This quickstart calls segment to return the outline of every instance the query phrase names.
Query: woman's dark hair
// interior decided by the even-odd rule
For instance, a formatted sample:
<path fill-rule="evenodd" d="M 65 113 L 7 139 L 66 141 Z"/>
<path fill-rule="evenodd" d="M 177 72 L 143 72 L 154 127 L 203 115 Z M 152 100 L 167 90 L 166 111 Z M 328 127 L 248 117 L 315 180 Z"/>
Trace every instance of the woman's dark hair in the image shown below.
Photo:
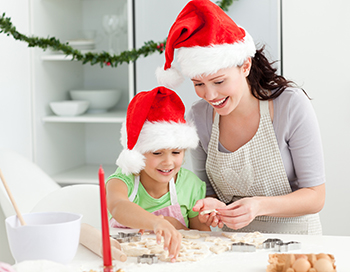
<path fill-rule="evenodd" d="M 260 100 L 267 100 L 276 98 L 288 87 L 297 86 L 294 82 L 286 79 L 282 76 L 277 74 L 277 69 L 272 66 L 277 61 L 271 62 L 265 57 L 263 52 L 266 46 L 262 46 L 261 48 L 256 51 L 255 55 L 252 59 L 252 63 L 250 73 L 247 78 L 250 86 L 251 90 L 253 96 Z M 267 92 L 264 90 L 275 90 L 272 92 Z M 303 92 L 307 95 L 305 91 Z"/>

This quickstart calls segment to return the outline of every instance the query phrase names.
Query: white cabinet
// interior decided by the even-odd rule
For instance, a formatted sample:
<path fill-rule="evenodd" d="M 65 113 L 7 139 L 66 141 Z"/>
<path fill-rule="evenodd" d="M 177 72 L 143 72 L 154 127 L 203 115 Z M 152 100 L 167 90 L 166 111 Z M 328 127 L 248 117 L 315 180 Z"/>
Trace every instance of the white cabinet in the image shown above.
<path fill-rule="evenodd" d="M 58 52 L 36 48 L 32 50 L 32 80 L 34 161 L 60 184 L 87 183 L 98 183 L 98 166 L 102 165 L 107 176 L 115 171 L 115 161 L 122 148 L 119 141 L 121 123 L 125 118 L 126 108 L 134 93 L 134 79 L 133 64 L 123 64 L 117 67 L 104 66 L 102 69 L 99 64 L 93 65 L 76 62 Z M 113 40 L 119 44 L 114 49 L 123 51 L 133 48 L 133 5 L 132 0 L 114 0 L 104 1 L 82 0 L 43 0 L 39 1 L 31 1 L 30 13 L 31 21 L 31 31 L 34 36 L 43 37 L 54 36 L 62 42 L 72 39 L 82 38 L 82 33 L 93 30 L 96 32 L 96 52 L 109 51 L 108 38 L 103 29 L 102 22 L 103 15 L 118 14 L 127 4 L 127 31 L 118 34 Z M 53 114 L 49 106 L 50 102 L 70 99 L 69 94 L 70 89 L 119 89 L 123 91 L 121 99 L 113 109 L 103 114 L 86 114 L 74 117 L 60 117 Z"/>

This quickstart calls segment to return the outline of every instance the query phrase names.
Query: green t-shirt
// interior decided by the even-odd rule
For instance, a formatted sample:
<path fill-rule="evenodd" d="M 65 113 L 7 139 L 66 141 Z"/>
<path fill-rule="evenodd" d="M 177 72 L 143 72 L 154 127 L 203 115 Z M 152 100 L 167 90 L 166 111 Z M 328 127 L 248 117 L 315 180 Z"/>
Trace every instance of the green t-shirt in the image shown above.
<path fill-rule="evenodd" d="M 181 212 L 184 218 L 186 224 L 188 227 L 189 219 L 197 216 L 199 212 L 194 212 L 192 209 L 198 199 L 204 199 L 206 191 L 206 186 L 205 182 L 201 181 L 194 173 L 186 169 L 181 168 L 178 173 L 175 185 L 178 201 L 181 208 Z M 137 204 L 144 209 L 149 212 L 153 212 L 155 211 L 171 205 L 170 194 L 169 192 L 164 195 L 160 198 L 156 199 L 149 195 L 143 186 L 141 179 L 138 190 L 138 191 L 133 202 Z M 113 178 L 116 178 L 124 181 L 128 188 L 128 197 L 130 196 L 134 188 L 134 175 L 125 175 L 121 173 L 121 169 L 119 167 L 115 173 L 110 176 L 109 177 L 106 182 Z"/>

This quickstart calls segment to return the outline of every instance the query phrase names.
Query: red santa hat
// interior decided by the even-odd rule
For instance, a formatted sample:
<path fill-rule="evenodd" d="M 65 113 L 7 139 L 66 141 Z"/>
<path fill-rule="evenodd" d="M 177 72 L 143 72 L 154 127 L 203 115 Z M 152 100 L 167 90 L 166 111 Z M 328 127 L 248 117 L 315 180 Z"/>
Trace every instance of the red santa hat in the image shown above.
<path fill-rule="evenodd" d="M 256 50 L 254 42 L 251 36 L 242 28 L 236 25 L 234 21 L 218 6 L 209 0 L 192 0 L 185 6 L 176 19 L 169 32 L 166 44 L 165 53 L 165 64 L 163 68 L 159 67 L 156 72 L 157 79 L 159 84 L 170 88 L 174 88 L 180 84 L 183 79 L 182 74 L 191 78 L 201 75 L 207 75 L 215 73 L 221 69 L 242 65 L 247 58 L 255 55 Z M 172 64 L 174 57 L 175 49 L 179 49 L 176 56 L 177 62 L 180 64 L 182 75 Z"/>
<path fill-rule="evenodd" d="M 179 96 L 173 91 L 164 87 L 158 87 L 150 91 L 144 91 L 139 93 L 133 98 L 128 106 L 126 120 L 122 125 L 121 134 L 121 142 L 124 149 L 120 154 L 116 162 L 124 174 L 138 174 L 145 166 L 145 157 L 142 155 L 147 152 L 153 152 L 162 149 L 180 149 L 195 148 L 199 140 L 195 127 L 184 119 L 185 109 L 184 105 Z"/>

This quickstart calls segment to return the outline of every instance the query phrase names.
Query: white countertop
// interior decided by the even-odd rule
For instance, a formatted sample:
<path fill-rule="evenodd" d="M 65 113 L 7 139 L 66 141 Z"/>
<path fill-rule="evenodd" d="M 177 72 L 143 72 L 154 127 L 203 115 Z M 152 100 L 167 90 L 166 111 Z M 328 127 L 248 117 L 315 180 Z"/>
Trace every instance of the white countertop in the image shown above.
<path fill-rule="evenodd" d="M 158 263 L 150 265 L 146 264 L 137 264 L 137 257 L 128 257 L 127 262 L 112 261 L 115 266 L 115 271 L 122 267 L 125 272 L 145 272 L 150 271 L 154 272 L 191 271 L 212 272 L 227 271 L 250 272 L 265 272 L 268 264 L 269 254 L 278 253 L 272 249 L 257 249 L 256 252 L 225 252 L 217 255 L 209 251 L 208 255 L 200 261 L 194 262 L 189 262 L 167 263 L 159 261 Z M 350 236 L 317 236 L 274 234 L 263 234 L 264 238 L 278 238 L 286 242 L 293 241 L 297 241 L 301 243 L 301 249 L 287 252 L 289 253 L 325 253 L 334 255 L 337 272 L 346 272 L 350 271 Z M 89 271 L 93 269 L 99 272 L 103 263 L 102 259 L 83 246 L 79 245 L 78 251 L 74 259 L 68 266 L 76 271 Z M 220 232 L 212 232 L 211 235 L 222 237 Z M 194 239 L 194 241 L 199 241 L 199 239 Z"/>

